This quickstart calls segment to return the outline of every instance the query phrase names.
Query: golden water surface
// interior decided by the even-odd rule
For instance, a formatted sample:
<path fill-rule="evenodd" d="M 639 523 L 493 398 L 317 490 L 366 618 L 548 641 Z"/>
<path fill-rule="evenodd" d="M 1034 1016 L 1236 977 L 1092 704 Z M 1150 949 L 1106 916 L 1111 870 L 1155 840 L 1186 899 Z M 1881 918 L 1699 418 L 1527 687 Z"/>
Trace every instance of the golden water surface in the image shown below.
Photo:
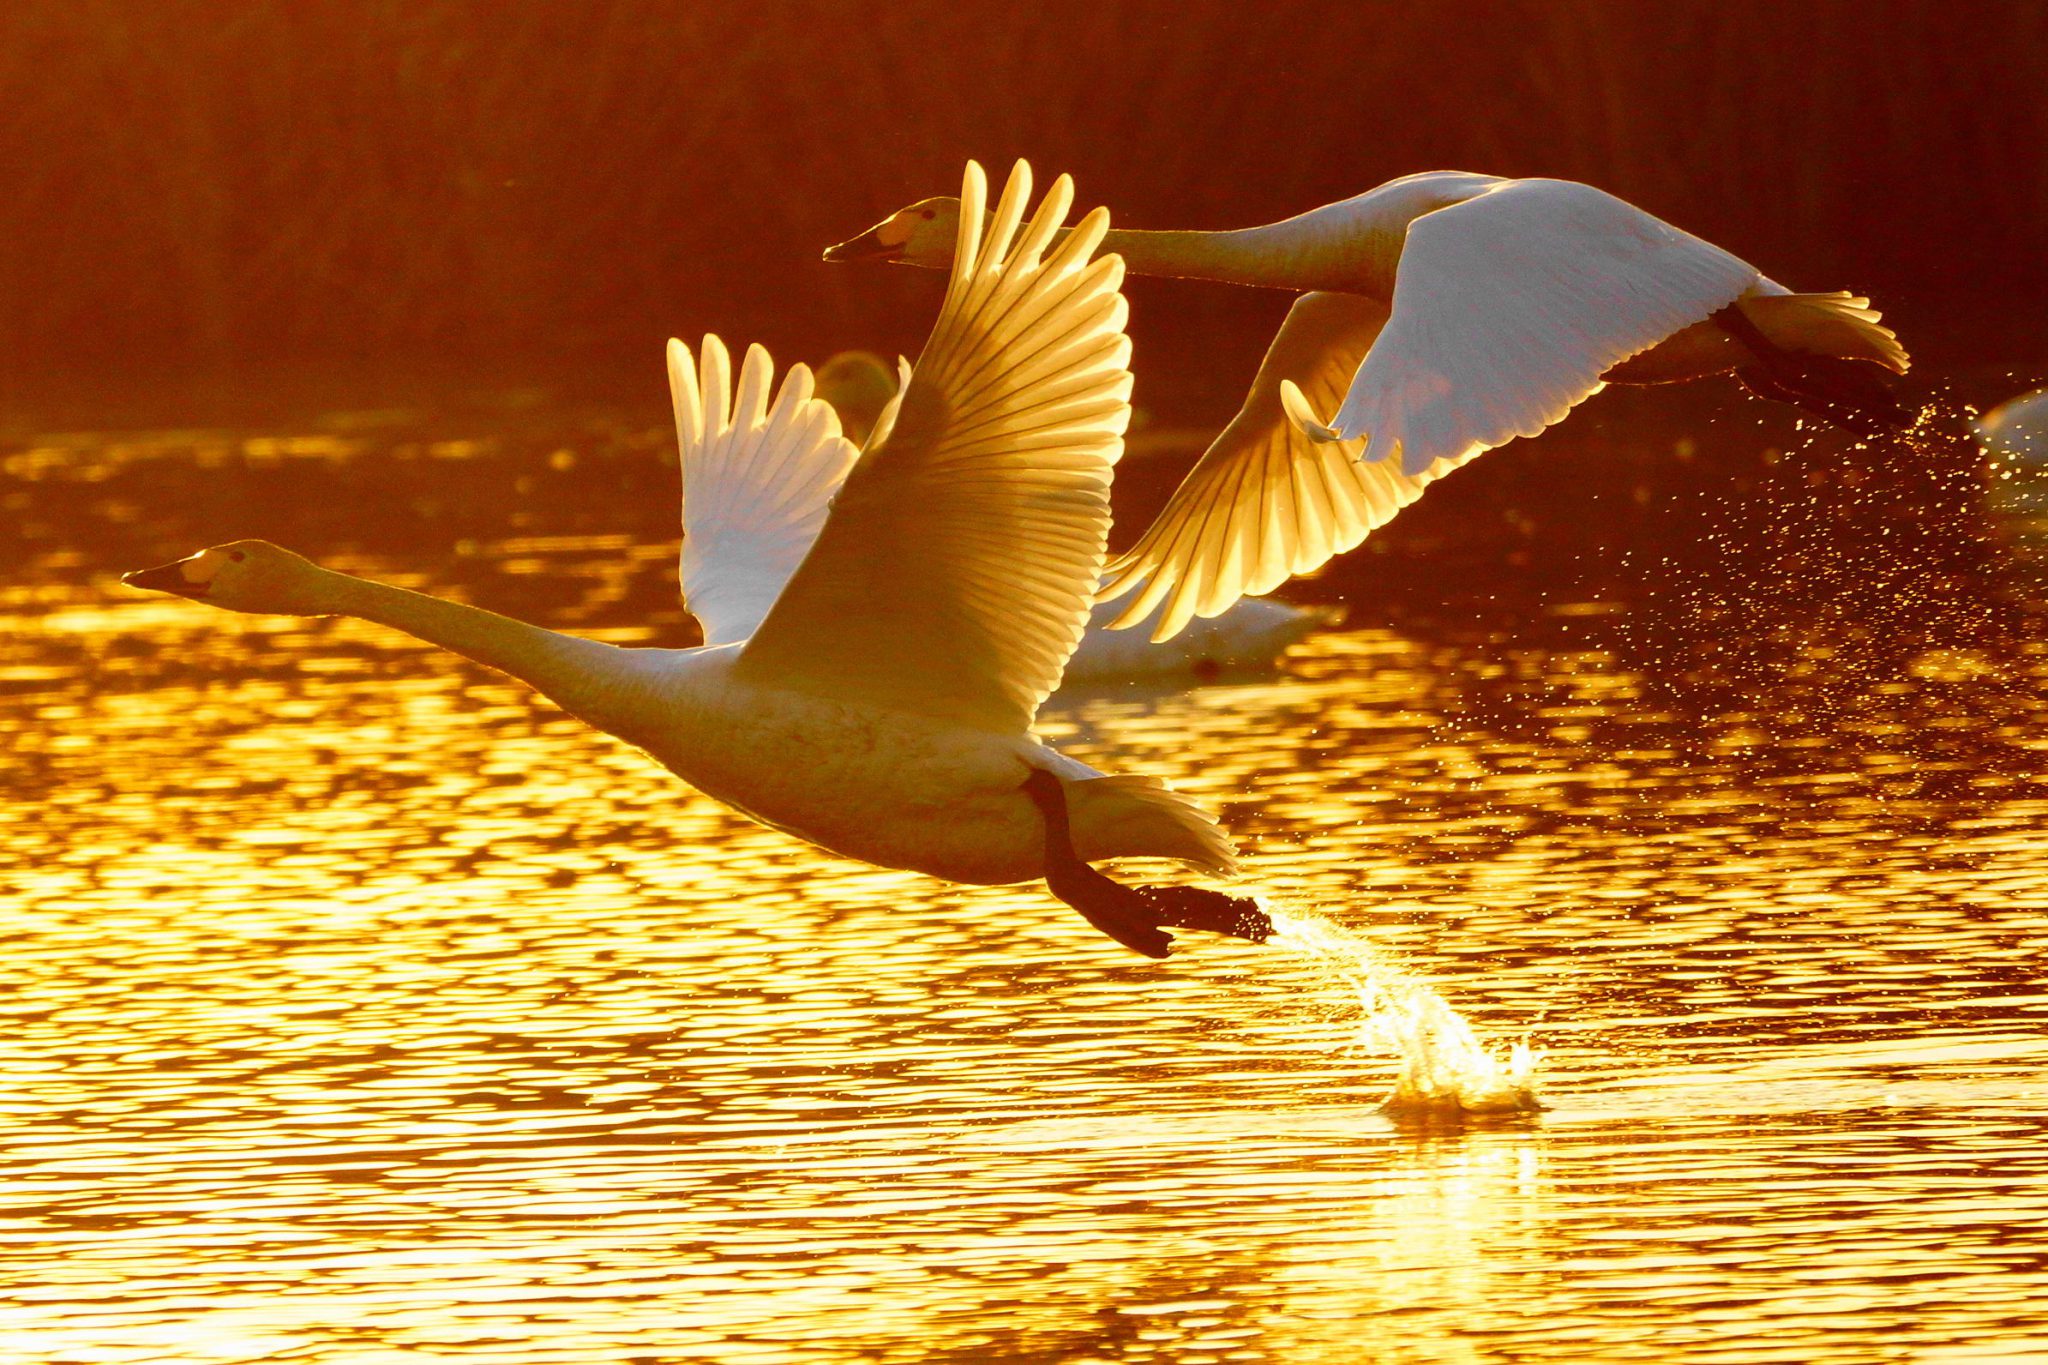
<path fill-rule="evenodd" d="M 1165 964 L 1126 955 L 1037 888 L 963 889 L 837 860 L 737 817 L 490 673 L 363 623 L 237 616 L 120 588 L 117 573 L 246 532 L 289 541 L 331 563 L 624 642 L 683 643 L 667 493 L 591 458 L 583 436 L 502 453 L 418 434 L 374 448 L 332 431 L 301 437 L 22 438 L 0 447 L 7 578 L 0 586 L 0 1191 L 0 1359 L 28 1361 L 885 1362 L 1950 1361 L 2048 1358 L 2047 654 L 2023 635 L 1923 641 L 1836 611 L 1762 667 L 1712 676 L 1641 647 L 1644 613 L 1625 595 L 1538 593 L 1485 610 L 1400 621 L 1366 610 L 1294 651 L 1275 676 L 1057 699 L 1042 731 L 1084 760 L 1164 776 L 1217 808 L 1247 851 L 1248 885 L 1437 991 L 1490 1039 L 1540 1048 L 1540 1116 L 1418 1128 L 1377 1113 L 1398 1059 L 1363 1033 L 1353 986 L 1289 951 L 1188 934 Z M 619 470 L 656 446 L 615 432 Z"/>

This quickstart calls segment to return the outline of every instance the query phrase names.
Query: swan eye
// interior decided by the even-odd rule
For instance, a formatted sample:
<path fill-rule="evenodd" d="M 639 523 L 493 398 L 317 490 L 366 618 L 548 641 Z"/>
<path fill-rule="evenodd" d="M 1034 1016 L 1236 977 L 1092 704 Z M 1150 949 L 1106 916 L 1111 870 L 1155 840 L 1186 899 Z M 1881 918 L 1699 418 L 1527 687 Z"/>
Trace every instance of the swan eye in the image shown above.
<path fill-rule="evenodd" d="M 935 211 L 930 209 L 921 210 L 920 216 L 925 220 L 932 220 L 935 216 Z"/>
<path fill-rule="evenodd" d="M 246 552 L 235 550 L 230 552 L 230 558 L 235 562 L 243 562 L 246 558 Z"/>

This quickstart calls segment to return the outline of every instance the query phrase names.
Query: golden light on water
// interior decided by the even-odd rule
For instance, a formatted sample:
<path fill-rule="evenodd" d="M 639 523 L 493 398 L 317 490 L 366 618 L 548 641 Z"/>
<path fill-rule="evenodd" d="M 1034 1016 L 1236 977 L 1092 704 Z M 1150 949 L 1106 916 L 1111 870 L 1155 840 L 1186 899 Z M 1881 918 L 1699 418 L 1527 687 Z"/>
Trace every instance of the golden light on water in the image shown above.
<path fill-rule="evenodd" d="M 1363 1322 L 1385 1359 L 1587 1359 L 1629 1348 L 1667 1359 L 1842 1361 L 2033 1332 L 2048 1283 L 2042 960 L 2048 657 L 2034 641 L 1929 642 L 1862 676 L 1853 637 L 1816 635 L 1745 693 L 1700 683 L 1635 648 L 1636 608 L 1596 596 L 1490 620 L 1319 634 L 1271 678 L 1067 696 L 1045 713 L 1045 735 L 1082 759 L 1165 776 L 1220 810 L 1247 852 L 1247 885 L 1292 919 L 1301 942 L 1268 948 L 1188 934 L 1165 965 L 1124 956 L 1037 887 L 967 890 L 837 860 L 744 821 L 487 672 L 362 624 L 234 616 L 119 589 L 120 552 L 33 555 L 0 593 L 0 799 L 4 846 L 6 1255 L 0 1258 L 0 1355 L 58 1361 L 700 1359 L 722 1361 L 1355 1361 Z M 550 501 L 553 436 L 516 470 L 488 443 L 441 461 L 297 441 L 137 436 L 74 479 L 91 441 L 8 485 L 34 518 L 155 500 L 136 481 L 219 444 L 207 497 L 313 467 L 390 490 L 412 518 L 468 518 L 413 547 L 306 543 L 328 563 L 630 642 L 685 643 L 666 535 L 619 530 L 618 497 Z M 1465 1126 L 1399 1124 L 1380 1110 L 1418 1038 L 1459 1059 L 1456 1020 L 1514 1078 L 1516 1043 L 1538 1050 L 1542 1113 Z M 484 526 L 465 490 L 531 479 L 524 526 Z M 612 478 L 602 453 L 577 446 L 582 476 Z"/>
<path fill-rule="evenodd" d="M 2043 384 L 2048 5 L 1450 5 L 1090 6 L 1078 27 L 1041 7 L 624 3 L 4 5 L 0 10 L 0 1021 L 0 1364 L 955 1365 L 1508 1365 L 1519 1362 L 1840 1365 L 2048 1362 L 2048 644 L 2048 478 L 2019 453 L 1977 469 L 1959 421 Z M 1867 293 L 1913 352 L 1911 441 L 1857 446 L 1720 382 L 1601 393 L 1548 433 L 1494 450 L 1286 596 L 1349 609 L 1268 677 L 1069 695 L 1042 728 L 1080 758 L 1169 778 L 1220 812 L 1284 933 L 1266 948 L 1189 933 L 1161 965 L 1123 954 L 1037 887 L 967 890 L 834 859 L 740 819 L 490 673 L 356 623 L 240 617 L 122 589 L 119 573 L 250 535 L 335 566 L 623 644 L 695 644 L 676 592 L 676 447 L 655 356 L 662 337 L 716 331 L 816 365 L 841 346 L 917 353 L 945 284 L 934 272 L 824 263 L 818 248 L 957 178 L 965 157 L 1067 172 L 1125 228 L 1248 226 L 1439 165 L 1583 179 L 1738 252 L 1792 287 Z M 1233 409 L 1287 303 L 1279 292 L 1156 280 L 1129 285 L 1138 405 L 1115 491 L 1125 544 Z"/>

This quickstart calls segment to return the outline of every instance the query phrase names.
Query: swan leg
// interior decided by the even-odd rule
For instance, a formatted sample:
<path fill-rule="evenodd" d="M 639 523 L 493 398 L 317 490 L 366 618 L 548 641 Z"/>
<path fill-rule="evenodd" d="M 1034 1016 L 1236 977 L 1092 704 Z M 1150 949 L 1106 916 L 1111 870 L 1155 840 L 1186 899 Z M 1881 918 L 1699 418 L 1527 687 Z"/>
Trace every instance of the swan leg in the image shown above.
<path fill-rule="evenodd" d="M 1751 353 L 1755 363 L 1737 368 L 1737 376 L 1758 396 L 1793 404 L 1864 436 L 1892 434 L 1911 428 L 1915 418 L 1876 374 L 1878 367 L 1871 362 L 1788 350 L 1771 341 L 1735 303 L 1712 314 L 1710 320 Z"/>
<path fill-rule="evenodd" d="M 1059 779 L 1043 769 L 1033 769 L 1022 788 L 1038 808 L 1045 823 L 1044 859 L 1047 888 L 1101 932 L 1137 952 L 1161 960 L 1169 955 L 1172 936 L 1164 932 L 1166 927 L 1196 929 L 1263 943 L 1273 930 L 1270 918 L 1251 900 L 1201 888 L 1125 886 L 1110 879 L 1081 860 L 1073 848 L 1065 798 Z"/>
<path fill-rule="evenodd" d="M 1758 363 L 1737 368 L 1734 372 L 1739 381 L 1754 395 L 1767 400 L 1796 405 L 1801 401 L 1796 393 L 1773 378 L 1769 370 Z"/>

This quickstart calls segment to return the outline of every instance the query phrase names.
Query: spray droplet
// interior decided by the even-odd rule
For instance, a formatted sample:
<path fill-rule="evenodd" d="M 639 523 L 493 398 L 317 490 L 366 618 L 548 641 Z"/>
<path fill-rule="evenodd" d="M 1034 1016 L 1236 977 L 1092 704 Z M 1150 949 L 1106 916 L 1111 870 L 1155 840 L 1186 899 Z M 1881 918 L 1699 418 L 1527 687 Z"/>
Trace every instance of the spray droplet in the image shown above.
<path fill-rule="evenodd" d="M 1360 1045 L 1399 1056 L 1401 1066 L 1393 1089 L 1381 1109 L 1395 1116 L 1527 1113 L 1544 1109 L 1535 1092 L 1534 1072 L 1541 1058 L 1526 1042 L 1516 1042 L 1502 1056 L 1489 1049 L 1471 1026 L 1438 992 L 1377 958 L 1369 945 L 1322 920 L 1270 911 L 1276 930 L 1267 943 L 1305 957 L 1355 992 L 1363 1017 L 1356 1033 Z"/>

